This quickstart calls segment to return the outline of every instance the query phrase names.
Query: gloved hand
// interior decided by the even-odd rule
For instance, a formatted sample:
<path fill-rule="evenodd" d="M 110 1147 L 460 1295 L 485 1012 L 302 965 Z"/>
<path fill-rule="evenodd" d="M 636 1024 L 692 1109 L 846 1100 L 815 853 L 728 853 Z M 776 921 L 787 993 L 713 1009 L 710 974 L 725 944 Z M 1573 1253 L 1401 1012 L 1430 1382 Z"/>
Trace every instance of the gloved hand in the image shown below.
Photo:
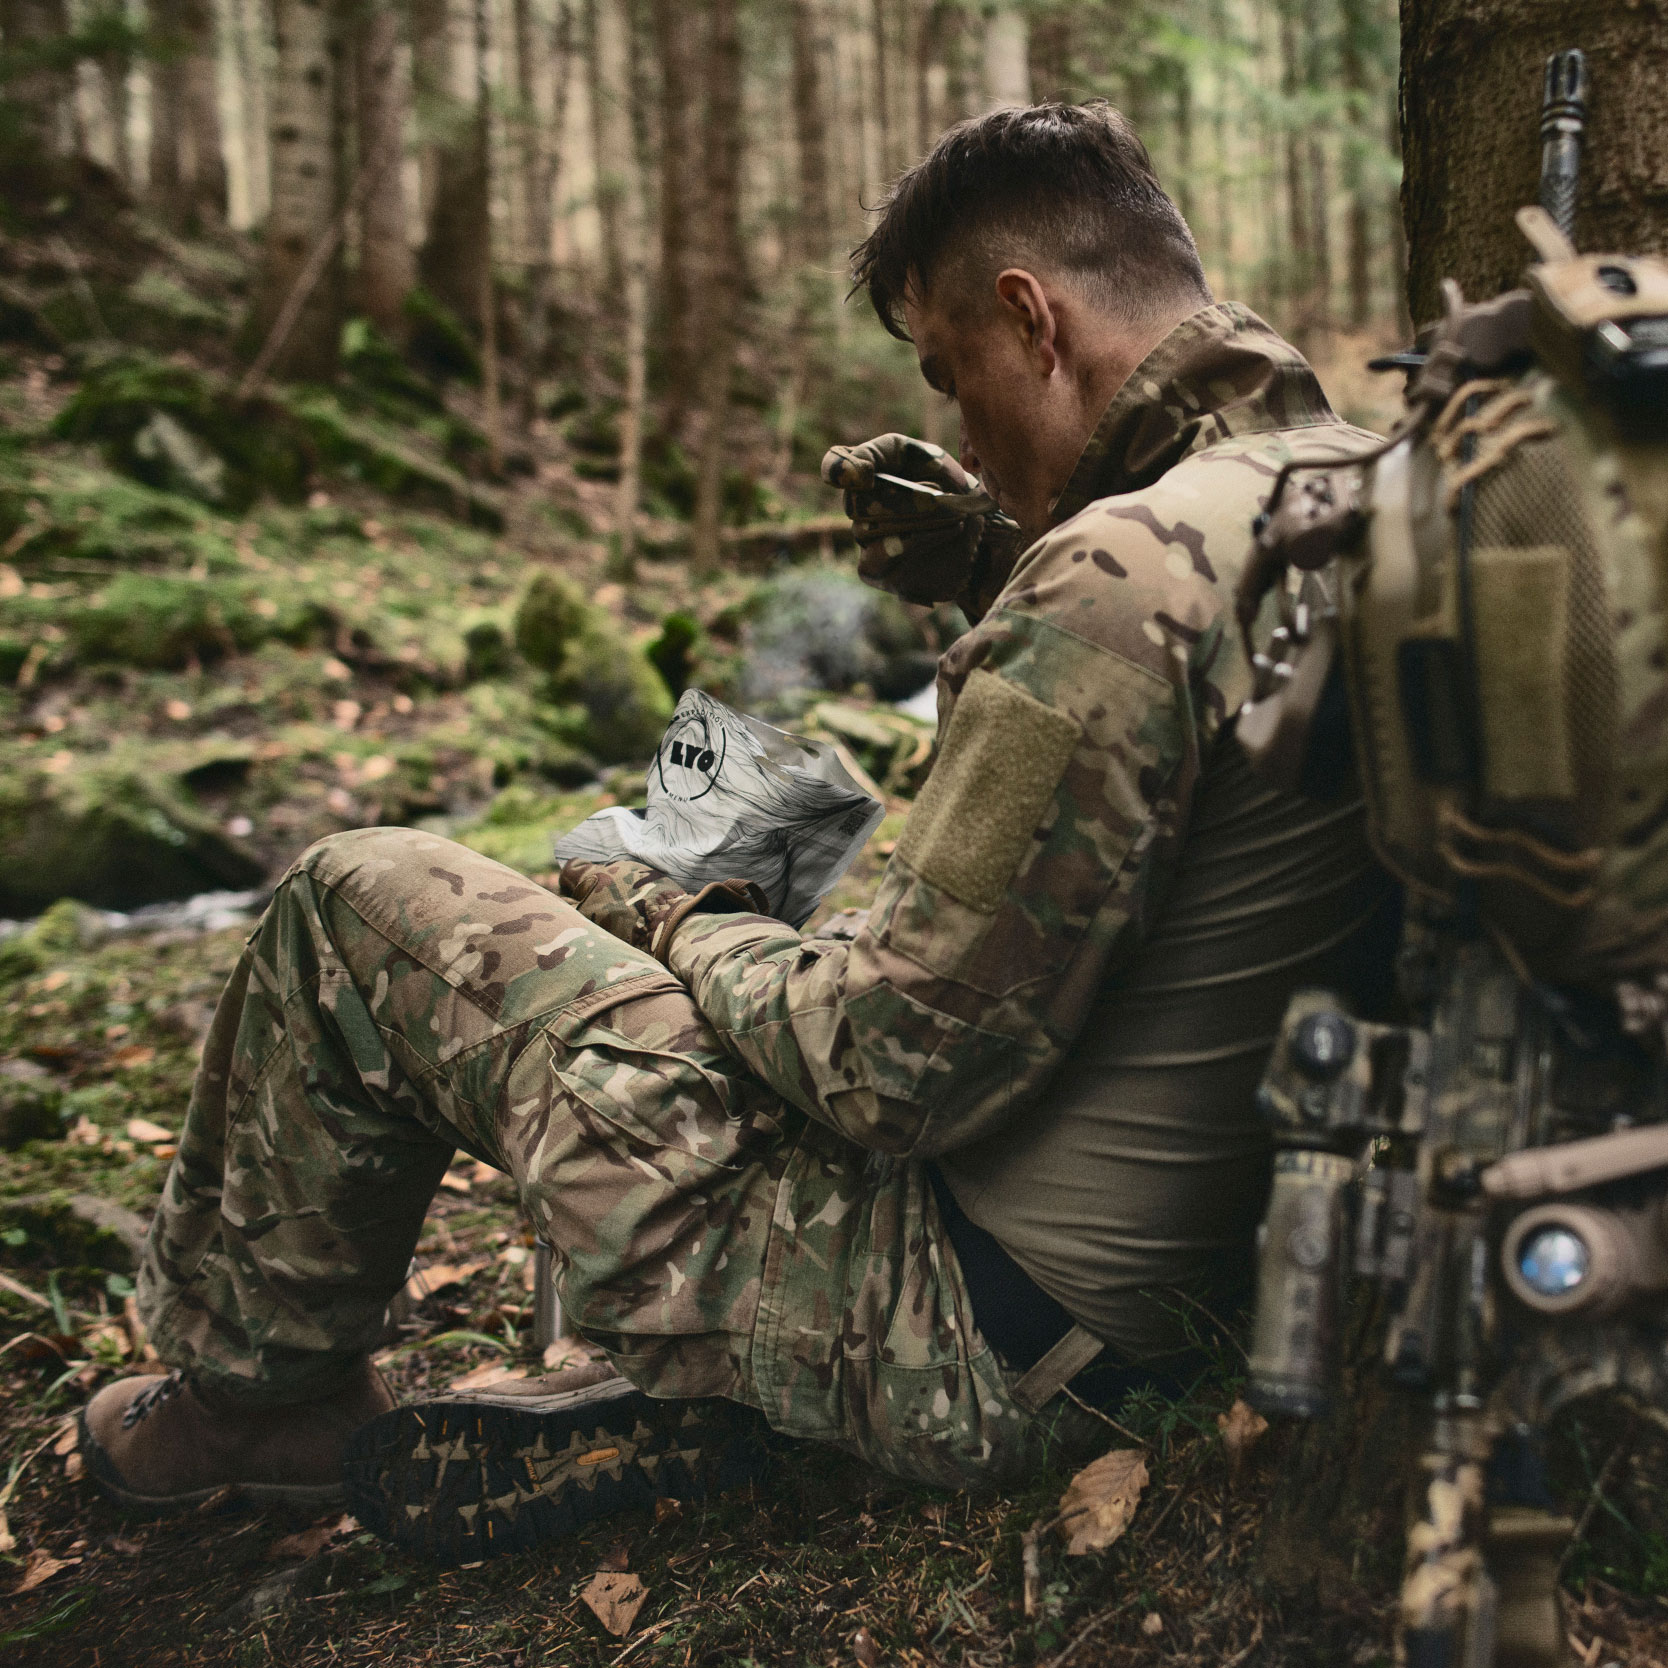
<path fill-rule="evenodd" d="M 844 505 L 860 547 L 858 572 L 865 582 L 916 603 L 958 602 L 973 621 L 983 616 L 1006 580 L 1021 547 L 1019 528 L 942 447 L 898 434 L 886 434 L 857 446 L 835 446 L 826 453 L 821 468 L 826 483 L 844 489 Z"/>
<path fill-rule="evenodd" d="M 691 913 L 769 913 L 768 900 L 756 884 L 738 879 L 713 882 L 692 895 L 672 879 L 642 863 L 625 858 L 602 864 L 573 858 L 559 871 L 559 888 L 587 919 L 629 944 L 651 954 L 664 963 L 673 932 Z"/>

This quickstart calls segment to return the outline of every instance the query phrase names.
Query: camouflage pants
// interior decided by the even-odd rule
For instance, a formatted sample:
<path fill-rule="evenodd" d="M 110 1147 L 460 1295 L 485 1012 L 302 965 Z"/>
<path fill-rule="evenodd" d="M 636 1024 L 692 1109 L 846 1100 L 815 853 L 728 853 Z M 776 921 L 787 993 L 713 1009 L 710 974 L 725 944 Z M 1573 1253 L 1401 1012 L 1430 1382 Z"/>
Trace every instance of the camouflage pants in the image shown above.
<path fill-rule="evenodd" d="M 140 1304 L 159 1354 L 221 1395 L 256 1406 L 300 1401 L 329 1390 L 377 1341 L 386 1304 L 400 1287 L 432 1194 L 458 1146 L 509 1172 L 539 1233 L 557 1248 L 563 1311 L 641 1387 L 660 1396 L 720 1395 L 755 1405 L 784 1433 L 838 1442 L 897 1474 L 954 1486 L 1021 1473 L 1044 1435 L 1011 1401 L 1001 1364 L 976 1331 L 964 1282 L 921 1167 L 863 1151 L 784 1104 L 727 1055 L 681 984 L 652 960 L 589 924 L 562 898 L 456 844 L 408 830 L 374 829 L 334 836 L 309 850 L 282 883 L 223 994 L 140 1274 Z"/>

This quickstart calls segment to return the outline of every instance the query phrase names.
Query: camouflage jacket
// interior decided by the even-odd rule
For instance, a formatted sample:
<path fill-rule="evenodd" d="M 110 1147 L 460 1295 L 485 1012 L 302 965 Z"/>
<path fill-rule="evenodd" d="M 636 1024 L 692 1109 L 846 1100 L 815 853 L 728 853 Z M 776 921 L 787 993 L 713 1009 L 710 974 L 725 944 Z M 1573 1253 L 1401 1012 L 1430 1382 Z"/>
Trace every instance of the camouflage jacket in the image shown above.
<path fill-rule="evenodd" d="M 1304 359 L 1246 308 L 1216 304 L 1183 321 L 1135 370 L 1112 401 L 1053 511 L 1053 528 L 1022 555 L 988 615 L 942 657 L 938 679 L 941 752 L 883 877 L 866 929 L 851 943 L 809 941 L 777 921 L 749 915 L 693 916 L 677 932 L 666 959 L 734 1053 L 787 1099 L 863 1147 L 896 1154 L 936 1155 L 991 1134 L 1032 1098 L 1069 1051 L 1093 999 L 1137 951 L 1185 840 L 1191 799 L 1212 741 L 1249 692 L 1249 671 L 1233 622 L 1233 592 L 1263 495 L 1284 459 L 1356 451 L 1375 439 L 1338 421 Z"/>

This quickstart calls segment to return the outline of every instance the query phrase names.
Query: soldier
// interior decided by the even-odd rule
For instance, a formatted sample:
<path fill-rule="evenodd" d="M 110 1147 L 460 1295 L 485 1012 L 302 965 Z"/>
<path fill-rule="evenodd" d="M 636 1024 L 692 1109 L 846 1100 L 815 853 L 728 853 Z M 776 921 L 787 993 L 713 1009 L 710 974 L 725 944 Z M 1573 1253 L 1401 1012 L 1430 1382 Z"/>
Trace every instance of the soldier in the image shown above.
<path fill-rule="evenodd" d="M 866 577 L 917 600 L 959 599 L 977 622 L 940 663 L 941 751 L 855 942 L 816 941 L 756 912 L 741 881 L 692 896 L 639 864 L 569 865 L 558 897 L 451 843 L 402 829 L 358 830 L 315 845 L 286 877 L 223 997 L 139 1280 L 141 1307 L 169 1375 L 113 1383 L 84 1412 L 88 1468 L 119 1500 L 184 1506 L 229 1483 L 257 1498 L 327 1499 L 355 1425 L 354 1499 L 397 1535 L 464 1557 L 571 1524 L 651 1486 L 737 1442 L 722 1402 L 757 1408 L 776 1432 L 839 1443 L 894 1473 L 952 1486 L 1022 1474 L 1066 1409 L 1176 1365 L 1245 1269 L 1269 1158 L 1252 1091 L 1290 991 L 1303 982 L 1353 989 L 1394 932 L 1354 799 L 1319 807 L 1254 785 L 1232 731 L 1251 676 L 1230 622 L 1249 526 L 1280 463 L 1369 443 L 1335 418 L 1303 358 L 1243 306 L 1213 303 L 1189 232 L 1124 118 L 1099 104 L 1008 109 L 959 125 L 898 182 L 853 266 L 887 328 L 914 341 L 926 380 L 960 406 L 966 474 L 938 449 L 894 435 L 829 455 L 858 527 Z M 454 1147 L 507 1169 L 558 1260 L 563 1310 L 623 1376 L 396 1410 L 366 1360 Z"/>

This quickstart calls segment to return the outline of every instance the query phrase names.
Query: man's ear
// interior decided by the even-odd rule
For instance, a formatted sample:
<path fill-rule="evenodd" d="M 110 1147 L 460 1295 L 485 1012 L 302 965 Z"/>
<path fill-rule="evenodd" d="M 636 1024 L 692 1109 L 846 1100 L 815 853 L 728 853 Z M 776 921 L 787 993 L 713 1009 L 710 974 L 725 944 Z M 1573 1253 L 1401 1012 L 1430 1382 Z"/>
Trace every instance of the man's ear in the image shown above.
<path fill-rule="evenodd" d="M 1038 279 L 1026 269 L 1010 268 L 1000 272 L 995 282 L 996 295 L 1004 316 L 1020 329 L 1027 348 L 1037 359 L 1039 368 L 1044 376 L 1051 375 L 1058 363 L 1057 331 L 1059 321 Z"/>

